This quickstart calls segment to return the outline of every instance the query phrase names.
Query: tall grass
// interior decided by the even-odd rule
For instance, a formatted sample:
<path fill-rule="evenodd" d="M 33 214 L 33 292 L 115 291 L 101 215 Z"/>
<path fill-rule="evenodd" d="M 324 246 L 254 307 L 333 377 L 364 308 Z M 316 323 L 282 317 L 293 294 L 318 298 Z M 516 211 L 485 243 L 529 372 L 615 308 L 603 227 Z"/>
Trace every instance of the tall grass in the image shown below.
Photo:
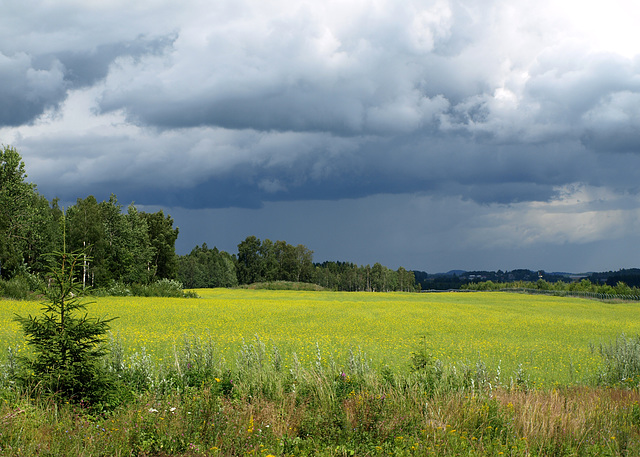
<path fill-rule="evenodd" d="M 640 392 L 621 383 L 597 386 L 604 378 L 593 379 L 595 384 L 540 390 L 526 382 L 526 373 L 507 373 L 488 368 L 481 360 L 471 364 L 446 365 L 432 355 L 423 341 L 413 349 L 410 370 L 373 369 L 368 356 L 355 347 L 344 360 L 337 360 L 316 345 L 316 358 L 304 366 L 293 354 L 294 363 L 285 368 L 278 347 L 257 337 L 244 342 L 233 360 L 225 360 L 212 339 L 186 334 L 176 343 L 171 363 L 157 364 L 145 353 L 125 355 L 116 337 L 112 339 L 107 368 L 121 380 L 112 405 L 104 409 L 82 405 L 56 404 L 34 392 L 18 392 L 6 383 L 0 389 L 0 455 L 132 455 L 143 456 L 332 455 L 537 455 L 638 455 L 640 451 Z M 9 365 L 3 365 L 4 379 L 8 379 Z M 612 346 L 603 345 L 604 358 Z"/>
<path fill-rule="evenodd" d="M 633 386 L 637 387 L 640 386 L 640 334 L 633 337 L 628 337 L 623 333 L 612 342 L 608 344 L 600 343 L 598 351 L 604 360 L 604 364 L 602 370 L 599 374 L 599 382 L 605 385 L 621 385 L 630 387 Z M 596 349 L 591 345 L 592 352 Z"/>

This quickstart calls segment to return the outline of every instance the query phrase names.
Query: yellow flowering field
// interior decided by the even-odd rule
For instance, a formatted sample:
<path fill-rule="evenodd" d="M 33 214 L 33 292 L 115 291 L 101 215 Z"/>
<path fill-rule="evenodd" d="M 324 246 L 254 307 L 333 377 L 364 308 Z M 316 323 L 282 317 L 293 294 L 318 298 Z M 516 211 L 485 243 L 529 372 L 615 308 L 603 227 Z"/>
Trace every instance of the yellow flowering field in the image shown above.
<path fill-rule="evenodd" d="M 123 297 L 97 297 L 87 310 L 91 316 L 119 317 L 112 324 L 112 331 L 120 337 L 128 352 L 138 351 L 143 347 L 159 363 L 171 362 L 175 343 L 179 344 L 185 334 L 212 338 L 221 354 L 229 361 L 233 361 L 243 339 L 249 344 L 254 343 L 256 334 L 270 348 L 274 343 L 287 364 L 294 351 L 305 367 L 316 362 L 316 342 L 323 358 L 333 357 L 340 365 L 346 361 L 349 349 L 364 352 L 376 368 L 387 365 L 395 369 L 407 369 L 411 353 L 425 337 L 431 353 L 446 364 L 475 363 L 480 359 L 493 371 L 500 365 L 503 380 L 508 380 L 520 363 L 535 384 L 548 385 L 582 379 L 595 372 L 601 359 L 589 349 L 589 343 L 608 342 L 620 334 L 634 335 L 640 332 L 640 305 L 636 303 L 609 303 L 580 299 L 492 292 L 482 293 L 370 293 L 205 289 L 196 291 L 201 299 Z M 39 313 L 39 303 L 4 300 L 0 302 L 0 347 L 19 344 L 22 334 L 13 319 L 14 312 L 23 315 Z"/>

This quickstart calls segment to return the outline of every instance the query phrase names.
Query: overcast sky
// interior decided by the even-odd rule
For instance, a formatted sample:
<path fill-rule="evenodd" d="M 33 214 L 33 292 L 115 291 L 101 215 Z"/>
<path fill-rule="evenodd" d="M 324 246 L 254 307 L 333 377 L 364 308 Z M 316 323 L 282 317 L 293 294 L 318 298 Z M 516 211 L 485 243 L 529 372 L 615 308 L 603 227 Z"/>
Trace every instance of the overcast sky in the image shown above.
<path fill-rule="evenodd" d="M 634 0 L 591 2 L 568 0 L 344 0 L 334 1 L 196 0 L 132 1 L 116 0 L 5 0 L 0 3 L 0 143 L 15 146 L 24 158 L 29 178 L 47 198 L 59 197 L 68 204 L 92 194 L 101 201 L 114 192 L 124 207 L 133 201 L 140 210 L 169 212 L 180 229 L 177 250 L 182 255 L 203 242 L 235 254 L 237 244 L 249 235 L 305 245 L 315 251 L 314 261 L 343 260 L 438 272 L 453 269 L 504 269 L 525 268 L 575 272 L 640 267 L 640 5 Z"/>

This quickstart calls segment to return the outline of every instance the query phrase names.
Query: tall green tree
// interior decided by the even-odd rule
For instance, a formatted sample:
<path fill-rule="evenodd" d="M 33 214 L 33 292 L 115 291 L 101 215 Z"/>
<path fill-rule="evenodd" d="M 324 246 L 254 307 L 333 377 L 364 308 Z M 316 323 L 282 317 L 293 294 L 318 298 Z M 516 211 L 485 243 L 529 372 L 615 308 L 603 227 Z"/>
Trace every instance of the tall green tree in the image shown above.
<path fill-rule="evenodd" d="M 67 209 L 65 218 L 68 236 L 68 244 L 72 252 L 83 252 L 83 259 L 80 271 L 83 288 L 94 285 L 97 273 L 98 283 L 102 280 L 108 282 L 110 277 L 105 273 L 108 269 L 105 263 L 105 243 L 106 237 L 103 216 L 99 204 L 94 196 L 90 195 L 84 199 L 78 198 L 75 204 Z"/>
<path fill-rule="evenodd" d="M 203 288 L 232 287 L 238 284 L 235 264 L 231 255 L 224 251 L 220 251 L 215 247 L 210 250 L 204 242 L 202 246 L 196 246 L 188 255 L 178 257 L 178 278 L 186 288 Z"/>
<path fill-rule="evenodd" d="M 260 252 L 261 248 L 261 240 L 254 236 L 249 236 L 238 245 L 237 267 L 238 281 L 241 284 L 250 284 L 256 282 L 262 281 L 263 262 L 263 258 Z"/>
<path fill-rule="evenodd" d="M 175 279 L 177 276 L 177 256 L 175 250 L 175 244 L 180 229 L 172 227 L 174 222 L 170 215 L 165 216 L 162 210 L 155 213 L 140 213 L 147 223 L 150 244 L 153 251 L 153 256 L 150 265 L 150 269 L 153 278 L 162 279 L 160 278 Z"/>
<path fill-rule="evenodd" d="M 262 267 L 261 276 L 264 281 L 272 281 L 280 279 L 279 276 L 279 267 L 276 255 L 275 245 L 270 239 L 264 239 L 258 252 L 262 258 Z"/>
<path fill-rule="evenodd" d="M 295 273 L 296 275 L 296 281 L 301 282 L 312 282 L 314 279 L 313 256 L 313 251 L 307 248 L 306 246 L 299 244 L 294 248 L 296 263 Z"/>
<path fill-rule="evenodd" d="M 134 261 L 133 256 L 134 242 L 133 244 L 131 229 L 125 217 L 122 213 L 122 206 L 118 203 L 117 198 L 114 194 L 111 194 L 109 200 L 99 203 L 99 211 L 104 231 L 104 236 L 101 255 L 102 259 L 101 266 L 96 284 L 104 285 L 112 281 L 122 281 L 126 274 L 132 267 Z"/>
<path fill-rule="evenodd" d="M 144 284 L 149 282 L 152 277 L 152 264 L 154 260 L 155 251 L 151 243 L 147 221 L 132 203 L 127 207 L 127 213 L 124 217 L 129 237 L 128 242 L 128 247 L 131 263 L 125 266 L 123 273 L 122 280 L 126 283 L 139 283 Z"/>
<path fill-rule="evenodd" d="M 3 146 L 0 150 L 0 276 L 8 278 L 24 268 L 37 271 L 43 267 L 41 260 L 42 254 L 52 247 L 57 230 L 55 208 L 51 207 L 45 198 L 38 194 L 35 185 L 26 181 L 25 165 L 20 155 L 16 149 L 10 146 Z"/>
<path fill-rule="evenodd" d="M 284 241 L 278 240 L 275 244 L 274 248 L 275 250 L 275 255 L 279 267 L 278 272 L 278 279 L 288 281 L 296 281 L 298 274 L 298 261 L 295 247 Z"/>

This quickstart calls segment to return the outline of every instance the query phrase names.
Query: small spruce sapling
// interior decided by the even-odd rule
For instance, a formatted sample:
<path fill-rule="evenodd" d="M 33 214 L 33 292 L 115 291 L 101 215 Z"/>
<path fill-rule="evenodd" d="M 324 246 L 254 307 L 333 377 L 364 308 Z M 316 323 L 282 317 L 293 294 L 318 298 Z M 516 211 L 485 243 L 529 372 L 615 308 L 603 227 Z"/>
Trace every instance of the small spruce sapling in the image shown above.
<path fill-rule="evenodd" d="M 101 360 L 108 353 L 104 341 L 111 321 L 115 319 L 90 318 L 85 311 L 88 303 L 81 301 L 82 289 L 81 285 L 77 280 L 77 273 L 86 257 L 81 252 L 67 253 L 65 247 L 62 252 L 55 252 L 50 255 L 49 283 L 44 292 L 47 301 L 43 303 L 41 315 L 24 317 L 16 315 L 14 319 L 21 325 L 27 343 L 32 349 L 33 357 L 22 357 L 20 361 L 21 369 L 17 380 L 26 386 L 37 386 L 47 393 L 52 394 L 60 400 L 65 399 L 75 402 L 97 403 L 105 399 L 111 389 L 111 380 Z"/>

